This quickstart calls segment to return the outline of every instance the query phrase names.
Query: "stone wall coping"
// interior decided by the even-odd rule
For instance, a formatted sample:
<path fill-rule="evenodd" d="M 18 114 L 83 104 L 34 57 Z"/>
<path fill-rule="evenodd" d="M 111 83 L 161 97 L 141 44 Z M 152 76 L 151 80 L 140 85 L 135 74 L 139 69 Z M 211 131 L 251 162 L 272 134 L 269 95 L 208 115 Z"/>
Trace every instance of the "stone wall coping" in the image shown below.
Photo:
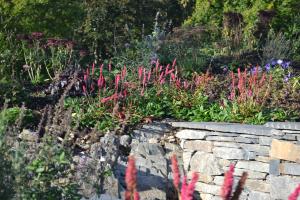
<path fill-rule="evenodd" d="M 267 122 L 264 126 L 271 128 L 280 129 L 285 130 L 283 129 L 290 130 L 295 130 L 300 131 L 300 122 Z"/>
<path fill-rule="evenodd" d="M 254 135 L 265 136 L 279 135 L 280 136 L 285 134 L 280 130 L 279 130 L 272 128 L 267 127 L 263 125 L 255 125 L 243 124 L 233 123 L 213 122 L 170 122 L 171 125 L 176 128 L 196 129 L 201 130 L 217 131 L 221 132 L 234 133 L 238 133 Z"/>

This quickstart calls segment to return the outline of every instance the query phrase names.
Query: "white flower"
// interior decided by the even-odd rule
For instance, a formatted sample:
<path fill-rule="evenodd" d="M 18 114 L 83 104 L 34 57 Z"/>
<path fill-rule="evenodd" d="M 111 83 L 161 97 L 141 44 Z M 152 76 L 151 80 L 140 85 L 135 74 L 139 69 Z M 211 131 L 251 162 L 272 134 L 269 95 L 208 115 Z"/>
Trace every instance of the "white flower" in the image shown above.
<path fill-rule="evenodd" d="M 278 61 L 277 59 L 277 64 L 281 65 L 283 62 L 283 60 L 279 59 Z"/>

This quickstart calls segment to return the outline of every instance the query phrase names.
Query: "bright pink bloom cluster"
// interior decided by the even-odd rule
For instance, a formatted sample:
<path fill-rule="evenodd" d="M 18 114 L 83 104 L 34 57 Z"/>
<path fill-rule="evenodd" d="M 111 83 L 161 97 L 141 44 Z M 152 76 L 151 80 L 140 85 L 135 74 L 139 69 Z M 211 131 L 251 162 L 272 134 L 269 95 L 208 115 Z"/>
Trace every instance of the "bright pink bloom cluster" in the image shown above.
<path fill-rule="evenodd" d="M 229 200 L 231 195 L 234 182 L 234 175 L 233 177 L 234 170 L 234 166 L 232 163 L 229 168 L 229 171 L 227 171 L 224 178 L 224 182 L 221 190 L 221 196 L 223 200 Z"/>
<path fill-rule="evenodd" d="M 137 175 L 137 171 L 135 166 L 135 162 L 134 158 L 130 156 L 128 159 L 128 162 L 125 176 L 126 188 L 125 196 L 125 200 L 139 200 L 139 194 L 136 187 L 137 185 L 136 177 Z"/>
<path fill-rule="evenodd" d="M 288 200 L 297 200 L 300 195 L 300 184 L 298 184 L 298 185 L 295 190 L 294 190 L 292 194 L 290 194 L 290 197 L 289 195 Z"/>
<path fill-rule="evenodd" d="M 183 178 L 181 190 L 179 190 L 180 179 L 180 175 L 177 158 L 176 159 L 176 155 L 173 155 L 171 158 L 172 165 L 173 181 L 174 186 L 177 191 L 180 198 L 180 200 L 191 200 L 193 199 L 193 195 L 195 188 L 196 183 L 198 180 L 199 176 L 197 173 L 193 173 L 192 178 L 189 184 L 187 184 L 187 178 L 185 175 Z"/>

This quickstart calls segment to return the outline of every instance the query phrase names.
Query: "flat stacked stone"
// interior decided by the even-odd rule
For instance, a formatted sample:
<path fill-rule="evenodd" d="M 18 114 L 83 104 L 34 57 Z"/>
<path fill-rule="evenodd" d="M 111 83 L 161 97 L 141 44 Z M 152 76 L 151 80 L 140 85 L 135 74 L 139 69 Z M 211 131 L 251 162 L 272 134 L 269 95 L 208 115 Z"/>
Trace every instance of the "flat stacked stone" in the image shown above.
<path fill-rule="evenodd" d="M 245 170 L 248 174 L 245 188 L 240 199 L 254 200 L 261 199 L 286 199 L 296 186 L 296 182 L 300 183 L 300 123 L 295 122 L 289 123 L 283 123 L 271 122 L 264 125 L 248 125 L 232 123 L 202 122 L 171 122 L 172 127 L 179 128 L 176 137 L 180 139 L 183 150 L 183 159 L 184 169 L 190 178 L 193 171 L 201 173 L 196 188 L 202 199 L 221 199 L 220 194 L 220 188 L 223 183 L 224 174 L 229 168 L 230 163 L 235 165 L 234 178 L 235 185 Z M 281 184 L 275 183 L 277 180 Z M 279 190 L 279 194 L 274 194 Z"/>

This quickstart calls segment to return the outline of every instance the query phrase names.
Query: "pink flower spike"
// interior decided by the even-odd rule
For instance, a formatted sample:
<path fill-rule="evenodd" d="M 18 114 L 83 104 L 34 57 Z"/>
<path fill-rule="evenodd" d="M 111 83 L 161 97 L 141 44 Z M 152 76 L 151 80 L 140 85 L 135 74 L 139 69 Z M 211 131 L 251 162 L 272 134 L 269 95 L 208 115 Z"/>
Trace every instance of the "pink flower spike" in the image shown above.
<path fill-rule="evenodd" d="M 228 171 L 226 173 L 224 177 L 224 180 L 223 185 L 221 191 L 221 196 L 223 200 L 229 200 L 231 195 L 233 185 L 234 181 L 233 172 L 234 174 L 234 166 L 235 165 L 231 164 Z"/>
<path fill-rule="evenodd" d="M 124 80 L 127 73 L 127 69 L 125 65 L 124 65 L 123 69 L 121 73 L 121 79 Z"/>
<path fill-rule="evenodd" d="M 189 85 L 188 81 L 185 80 L 183 84 L 184 84 L 184 89 L 187 90 L 189 86 Z"/>
<path fill-rule="evenodd" d="M 134 192 L 134 196 L 133 200 L 140 200 L 139 193 L 136 191 Z"/>
<path fill-rule="evenodd" d="M 103 67 L 104 65 L 103 63 L 100 67 L 100 75 L 102 75 L 103 71 Z"/>
<path fill-rule="evenodd" d="M 86 94 L 87 90 L 86 91 L 86 86 L 84 84 L 82 87 L 84 93 Z"/>
<path fill-rule="evenodd" d="M 165 73 L 167 75 L 169 71 L 169 65 L 170 67 L 169 63 L 166 68 Z"/>
<path fill-rule="evenodd" d="M 177 158 L 175 154 L 173 154 L 172 158 L 171 156 L 172 167 L 173 179 L 173 183 L 176 189 L 179 191 L 180 176 L 180 172 L 179 171 Z"/>
<path fill-rule="evenodd" d="M 148 73 L 147 81 L 149 82 L 151 77 L 151 69 Z"/>
<path fill-rule="evenodd" d="M 108 65 L 108 69 L 110 73 L 111 71 L 112 67 L 111 63 L 111 59 Z"/>
<path fill-rule="evenodd" d="M 145 69 L 144 67 L 144 71 L 143 76 L 144 74 L 143 82 L 143 86 L 147 85 L 146 84 L 146 82 L 147 78 Z"/>
<path fill-rule="evenodd" d="M 170 70 L 165 74 L 167 75 L 174 72 L 176 70 L 172 69 Z"/>
<path fill-rule="evenodd" d="M 101 103 L 106 103 L 106 102 L 111 100 L 111 96 L 107 97 L 101 99 Z"/>
<path fill-rule="evenodd" d="M 86 75 L 89 76 L 89 68 L 87 68 L 86 71 Z"/>
<path fill-rule="evenodd" d="M 157 72 L 159 67 L 160 62 L 159 64 L 159 59 L 157 59 L 156 62 L 155 68 L 155 72 Z"/>
<path fill-rule="evenodd" d="M 95 63 L 93 63 L 92 68 L 92 75 L 94 75 L 95 69 Z"/>
<path fill-rule="evenodd" d="M 187 182 L 187 178 L 185 175 L 183 178 L 182 185 L 180 193 L 180 199 L 183 200 L 187 200 L 187 198 L 188 190 L 187 192 L 188 188 Z"/>
<path fill-rule="evenodd" d="M 171 79 L 173 82 L 176 78 L 175 79 L 175 75 L 176 74 L 172 73 L 171 73 L 170 77 L 171 75 Z"/>
<path fill-rule="evenodd" d="M 173 69 L 176 65 L 176 57 L 173 61 L 172 66 Z"/>
<path fill-rule="evenodd" d="M 164 73 L 165 72 L 162 72 L 159 77 L 159 81 L 161 81 L 163 79 Z"/>
<path fill-rule="evenodd" d="M 128 159 L 127 169 L 126 170 L 125 177 L 126 187 L 127 191 L 132 192 L 136 189 L 136 179 L 137 171 L 135 165 L 135 160 L 134 158 L 130 156 Z"/>
<path fill-rule="evenodd" d="M 197 182 L 199 177 L 198 173 L 195 173 L 195 171 L 192 175 L 192 179 L 187 188 L 187 191 L 185 193 L 185 199 L 183 200 L 193 200 L 193 195 L 195 188 Z"/>
<path fill-rule="evenodd" d="M 115 78 L 115 88 L 116 92 L 117 92 L 120 79 L 121 79 L 120 74 L 117 74 Z"/>
<path fill-rule="evenodd" d="M 141 80 L 143 72 L 143 67 L 141 65 L 138 69 L 138 74 L 139 80 Z"/>
<path fill-rule="evenodd" d="M 288 198 L 288 200 L 297 200 L 300 195 L 300 184 L 298 184 L 298 185 L 294 191 L 293 190 L 293 194 L 292 192 Z"/>

